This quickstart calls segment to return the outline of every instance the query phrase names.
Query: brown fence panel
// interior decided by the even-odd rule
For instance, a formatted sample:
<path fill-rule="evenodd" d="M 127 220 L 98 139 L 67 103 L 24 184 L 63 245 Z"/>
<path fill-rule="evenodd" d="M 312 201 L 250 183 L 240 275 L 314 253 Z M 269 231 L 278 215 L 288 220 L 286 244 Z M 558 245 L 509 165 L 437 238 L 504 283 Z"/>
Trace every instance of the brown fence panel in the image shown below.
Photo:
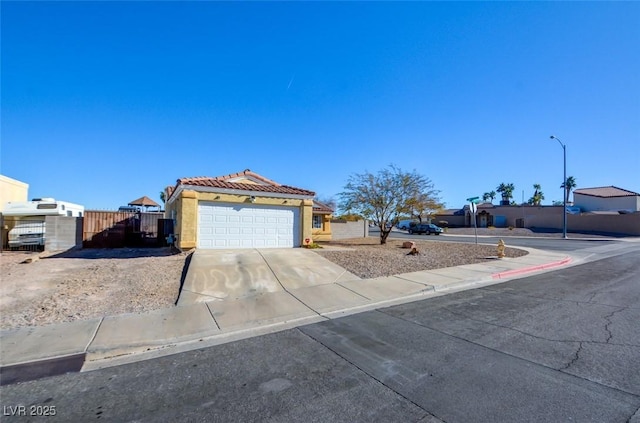
<path fill-rule="evenodd" d="M 87 210 L 84 217 L 83 232 L 83 248 L 116 248 L 127 247 L 158 246 L 158 220 L 164 218 L 162 213 L 125 212 L 109 211 L 95 211 Z"/>

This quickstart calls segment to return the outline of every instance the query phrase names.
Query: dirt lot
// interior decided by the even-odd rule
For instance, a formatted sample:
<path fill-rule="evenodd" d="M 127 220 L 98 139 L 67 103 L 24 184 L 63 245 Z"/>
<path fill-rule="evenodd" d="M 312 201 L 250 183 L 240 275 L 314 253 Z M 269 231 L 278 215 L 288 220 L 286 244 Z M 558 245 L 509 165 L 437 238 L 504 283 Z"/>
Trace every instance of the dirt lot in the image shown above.
<path fill-rule="evenodd" d="M 21 263 L 29 257 L 38 257 L 37 253 L 11 252 L 2 252 L 0 263 L 2 270 L 2 283 L 0 287 L 0 329 L 56 323 L 124 313 L 137 313 L 173 306 L 178 296 L 181 278 L 187 255 L 183 253 L 174 254 L 168 249 L 84 249 L 41 258 L 29 264 Z"/>
<path fill-rule="evenodd" d="M 46 256 L 41 254 L 39 259 L 27 264 L 21 262 L 30 257 L 39 257 L 36 253 L 4 252 L 0 255 L 2 278 L 0 286 L 0 329 L 6 329 L 86 319 L 125 313 L 137 313 L 174 306 L 178 296 L 182 275 L 189 253 L 173 253 L 168 249 L 86 249 Z M 407 250 L 399 248 L 399 241 L 391 241 L 385 246 L 380 246 L 375 238 L 343 241 L 334 245 L 356 249 L 349 251 L 315 251 L 361 277 L 375 277 L 428 269 L 480 262 L 486 260 L 486 256 L 495 255 L 495 247 L 437 242 L 429 242 L 427 237 L 418 243 L 421 254 L 417 256 L 406 256 Z M 507 256 L 516 256 L 525 252 L 507 248 Z"/>

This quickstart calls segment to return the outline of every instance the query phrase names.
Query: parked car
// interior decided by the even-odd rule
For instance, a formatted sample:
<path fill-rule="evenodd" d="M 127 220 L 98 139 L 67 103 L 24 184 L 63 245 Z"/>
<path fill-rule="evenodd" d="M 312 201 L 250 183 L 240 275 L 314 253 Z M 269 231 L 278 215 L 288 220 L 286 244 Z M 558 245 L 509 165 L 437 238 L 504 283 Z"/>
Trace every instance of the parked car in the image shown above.
<path fill-rule="evenodd" d="M 24 221 L 20 221 L 8 232 L 8 244 L 11 249 L 23 247 L 33 246 L 44 249 L 46 237 L 45 233 L 46 231 L 46 225 L 44 221 L 34 221 L 26 220 Z"/>
<path fill-rule="evenodd" d="M 409 230 L 411 224 L 416 222 L 412 221 L 414 220 L 402 220 L 398 222 L 397 227 L 398 229 L 405 230 Z"/>
<path fill-rule="evenodd" d="M 433 234 L 438 235 L 443 232 L 443 229 L 434 224 L 428 224 L 422 223 L 424 224 L 419 224 L 410 226 L 408 230 L 410 234 L 425 234 L 429 235 L 433 233 Z"/>

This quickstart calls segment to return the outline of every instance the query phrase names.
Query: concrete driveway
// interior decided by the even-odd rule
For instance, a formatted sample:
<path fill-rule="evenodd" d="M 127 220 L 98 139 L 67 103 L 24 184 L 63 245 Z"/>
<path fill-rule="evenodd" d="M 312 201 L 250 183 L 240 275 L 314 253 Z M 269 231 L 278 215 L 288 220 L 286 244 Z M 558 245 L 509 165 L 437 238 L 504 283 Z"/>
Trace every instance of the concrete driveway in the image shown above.
<path fill-rule="evenodd" d="M 287 249 L 240 249 L 218 250 L 196 250 L 191 259 L 177 305 L 180 306 L 203 302 L 226 300 L 236 300 L 268 293 L 287 292 L 303 288 L 361 279 L 334 263 L 311 251 L 302 248 L 294 249 Z"/>

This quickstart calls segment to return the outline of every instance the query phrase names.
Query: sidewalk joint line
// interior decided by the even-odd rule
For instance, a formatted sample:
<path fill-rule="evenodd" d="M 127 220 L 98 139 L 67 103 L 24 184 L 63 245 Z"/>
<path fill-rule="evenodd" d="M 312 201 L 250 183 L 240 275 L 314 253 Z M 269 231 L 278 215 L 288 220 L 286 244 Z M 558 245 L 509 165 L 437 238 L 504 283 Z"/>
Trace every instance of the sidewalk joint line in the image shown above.
<path fill-rule="evenodd" d="M 259 249 L 255 249 L 262 258 L 269 269 L 273 274 L 277 281 L 284 291 L 290 295 L 296 300 L 302 304 L 310 310 L 315 313 L 319 316 L 323 318 L 328 319 L 328 318 L 324 316 L 319 312 L 314 309 L 305 303 L 297 297 L 284 286 L 278 278 L 276 274 L 262 253 Z"/>
<path fill-rule="evenodd" d="M 218 330 L 222 330 L 221 329 L 218 323 L 213 314 L 213 312 L 209 306 L 209 302 L 205 302 L 205 306 L 206 306 L 208 311 L 212 318 Z"/>
<path fill-rule="evenodd" d="M 97 334 L 105 318 L 106 317 L 101 317 L 99 322 L 97 326 L 94 331 L 94 332 L 91 338 L 87 344 L 84 350 L 85 353 L 87 353 L 90 346 L 94 341 L 97 336 Z"/>

